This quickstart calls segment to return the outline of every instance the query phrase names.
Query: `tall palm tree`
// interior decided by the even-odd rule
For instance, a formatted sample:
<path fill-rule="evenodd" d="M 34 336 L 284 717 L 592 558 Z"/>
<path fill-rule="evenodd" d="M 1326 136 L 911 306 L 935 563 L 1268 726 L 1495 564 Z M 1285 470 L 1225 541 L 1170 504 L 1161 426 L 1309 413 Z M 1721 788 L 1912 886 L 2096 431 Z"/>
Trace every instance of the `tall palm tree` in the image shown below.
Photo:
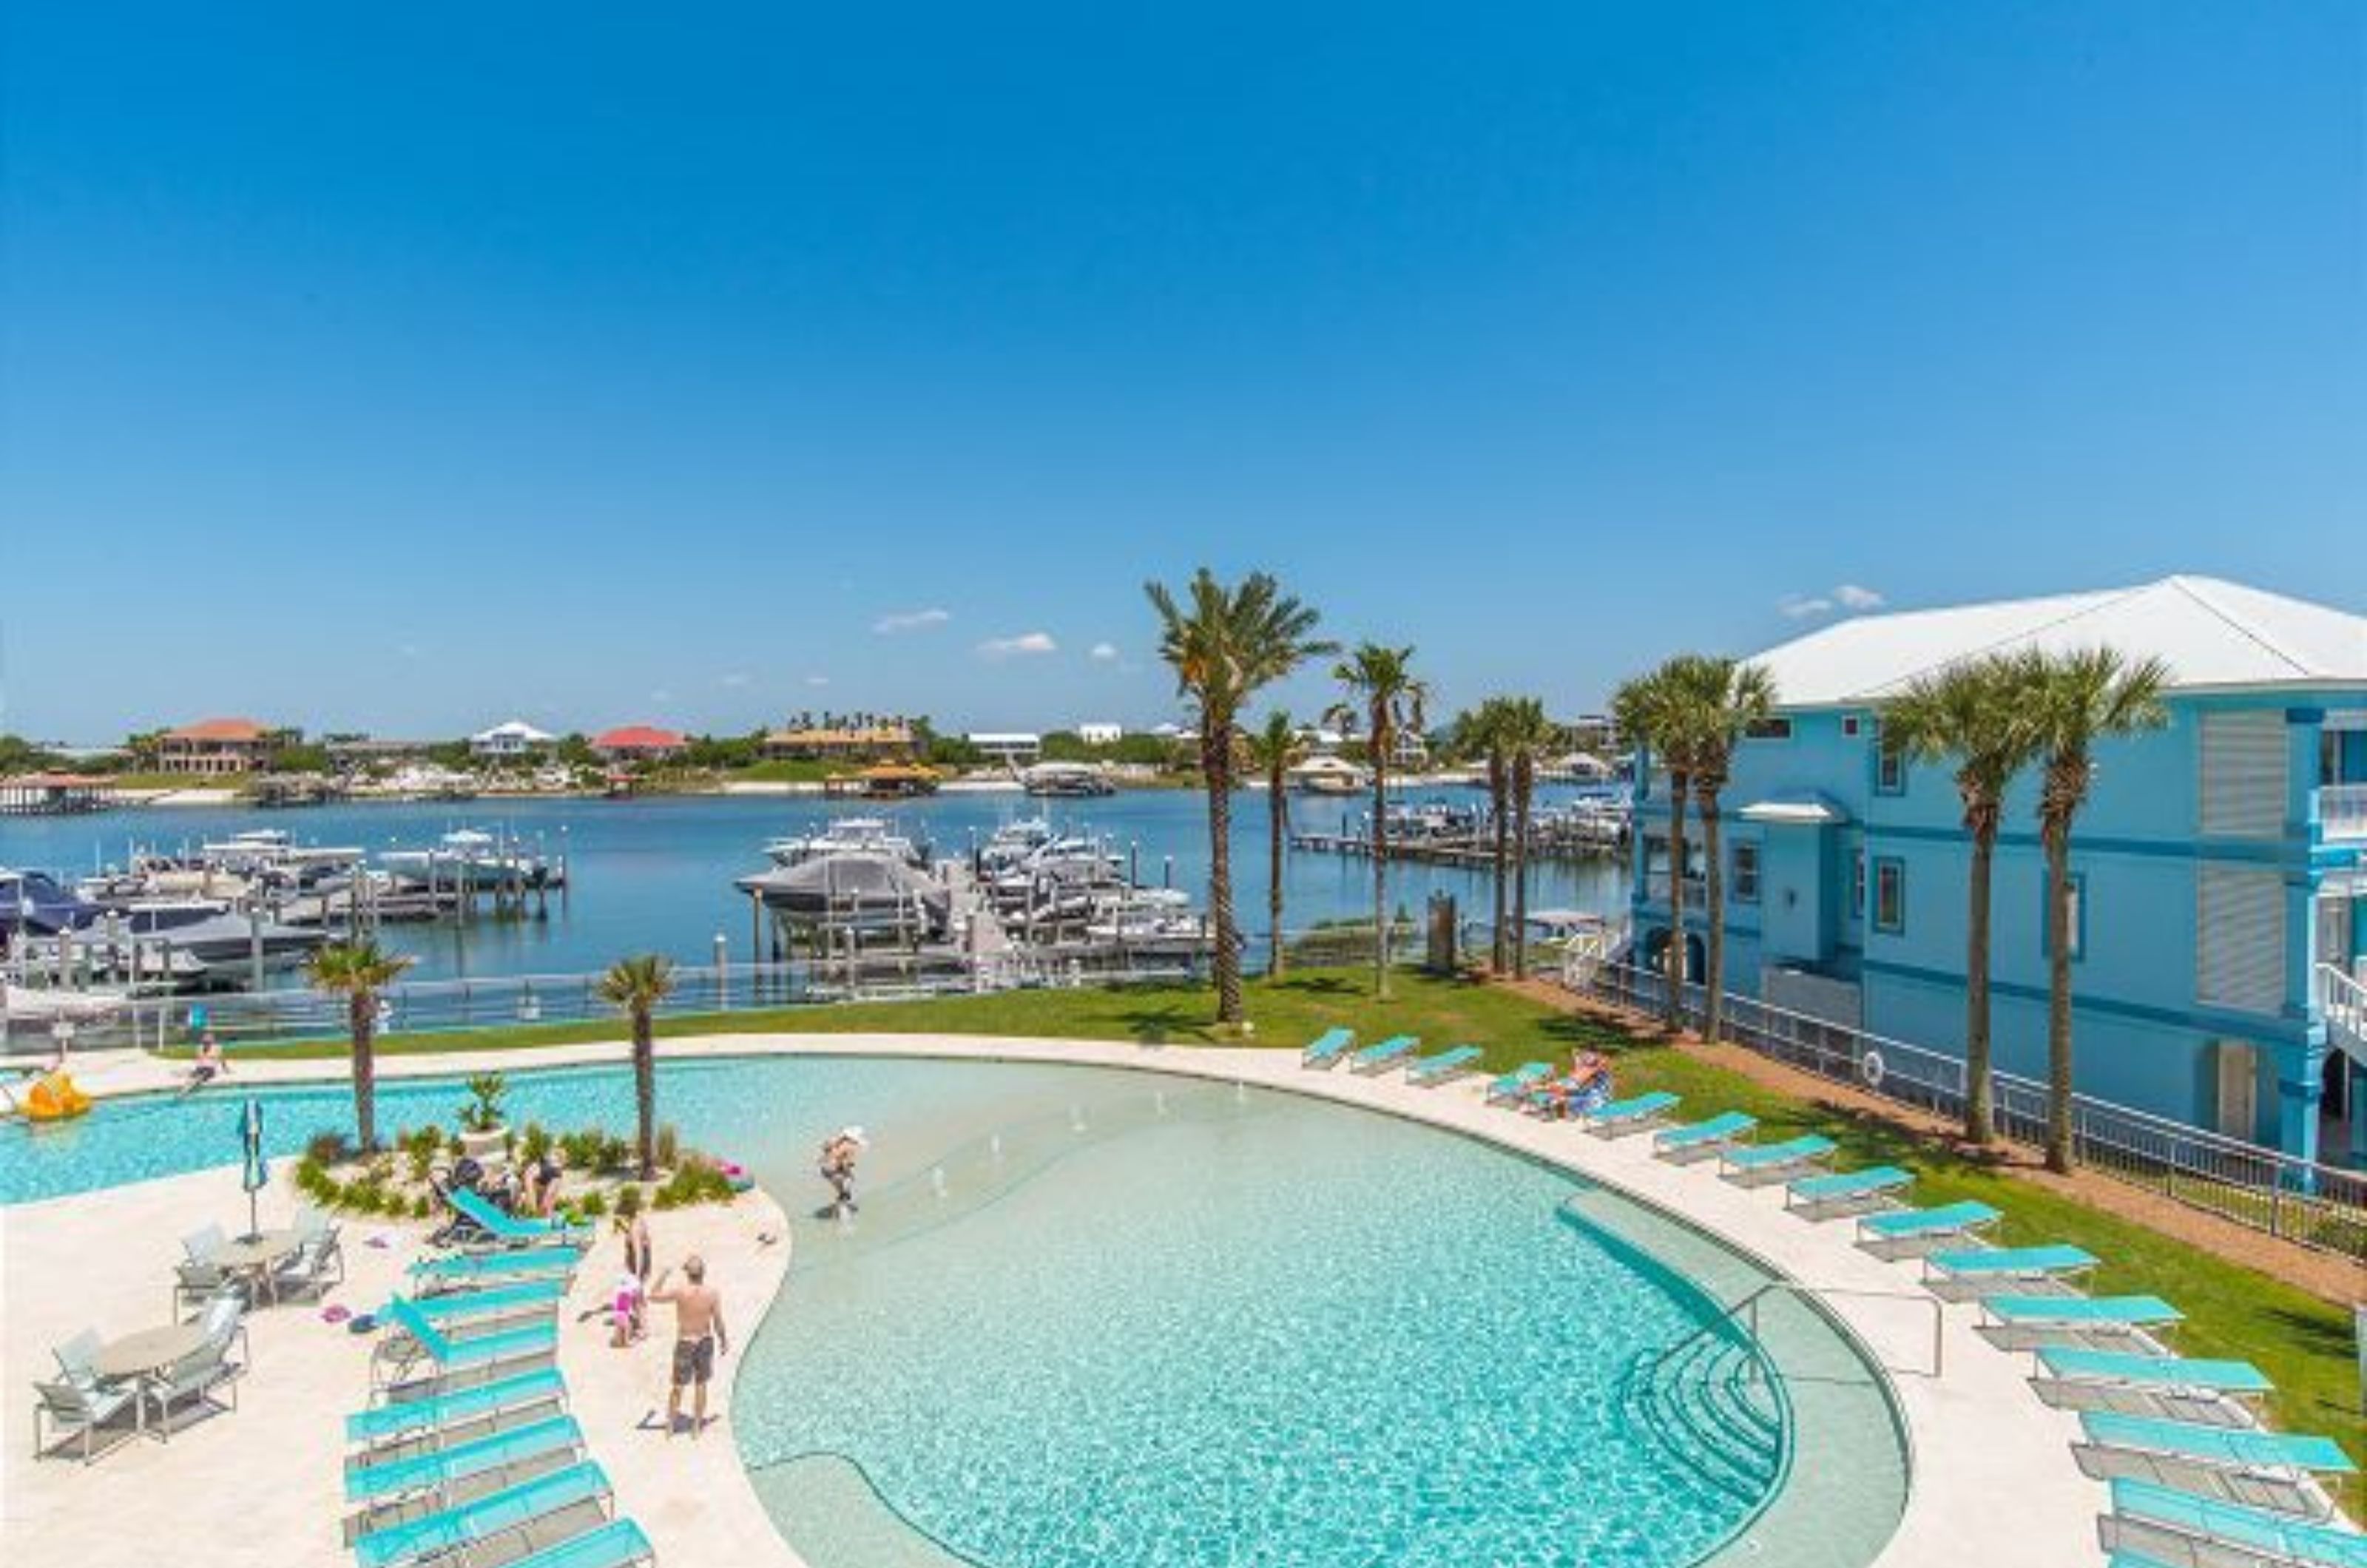
<path fill-rule="evenodd" d="M 1618 734 L 1649 763 L 1656 756 L 1668 773 L 1670 787 L 1668 893 L 1670 929 L 1664 961 L 1666 982 L 1663 1015 L 1671 1031 L 1682 1027 L 1682 984 L 1685 976 L 1683 886 L 1686 857 L 1685 816 L 1691 791 L 1691 754 L 1686 725 L 1688 716 L 1670 662 L 1622 683 L 1614 693 L 1611 706 Z"/>
<path fill-rule="evenodd" d="M 1458 714 L 1451 728 L 1450 749 L 1457 758 L 1484 762 L 1490 799 L 1492 846 L 1491 968 L 1500 975 L 1507 970 L 1512 948 L 1507 922 L 1511 854 L 1511 769 L 1501 739 L 1505 708 L 1504 699 L 1490 696 L 1477 708 Z"/>
<path fill-rule="evenodd" d="M 2051 1170 L 2068 1171 L 2073 1162 L 2073 1068 L 2069 848 L 2072 828 L 2094 781 L 2093 744 L 2099 740 L 2133 735 L 2164 727 L 2169 716 L 2162 698 L 2171 678 L 2168 664 L 2156 658 L 2130 663 L 2115 649 L 2097 648 L 2059 655 L 2033 652 L 2021 660 L 2030 711 L 2037 724 L 2043 764 L 2038 816 L 2047 876 L 2046 924 L 2049 963 L 2049 1116 L 2044 1161 Z"/>
<path fill-rule="evenodd" d="M 1245 738 L 1251 763 L 1262 773 L 1267 784 L 1269 829 L 1269 887 L 1268 908 L 1270 927 L 1269 977 L 1282 976 L 1285 965 L 1284 864 L 1288 819 L 1287 777 L 1289 769 L 1304 756 L 1305 741 L 1288 713 L 1278 709 L 1270 712 L 1261 728 Z"/>
<path fill-rule="evenodd" d="M 1270 574 L 1253 573 L 1233 587 L 1225 585 L 1204 566 L 1191 581 L 1181 602 L 1161 583 L 1147 583 L 1145 591 L 1161 620 L 1160 654 L 1175 672 L 1178 693 L 1196 708 L 1201 771 L 1207 795 L 1210 839 L 1210 900 L 1216 943 L 1213 964 L 1220 1023 L 1237 1024 L 1243 1020 L 1241 985 L 1230 867 L 1230 793 L 1234 785 L 1238 716 L 1251 697 L 1305 661 L 1334 651 L 1334 645 L 1314 637 L 1319 613 L 1285 592 Z"/>
<path fill-rule="evenodd" d="M 1358 645 L 1333 669 L 1333 676 L 1348 695 L 1326 716 L 1342 722 L 1362 717 L 1365 729 L 1373 792 L 1373 854 L 1376 932 L 1376 996 L 1388 1000 L 1389 931 L 1387 903 L 1387 778 L 1392 754 L 1403 734 L 1421 732 L 1429 693 L 1427 684 L 1412 673 L 1412 647 L 1392 647 L 1368 641 Z"/>
<path fill-rule="evenodd" d="M 364 1150 L 376 1147 L 374 1051 L 379 997 L 414 962 L 409 957 L 387 953 L 370 940 L 327 943 L 314 950 L 306 961 L 306 976 L 311 987 L 324 995 L 341 996 L 346 1000 L 351 1055 L 351 1070 L 357 1138 Z"/>
<path fill-rule="evenodd" d="M 630 1021 L 637 1111 L 637 1152 L 640 1179 L 649 1180 L 655 1175 L 654 1146 L 656 1092 L 653 1012 L 676 987 L 672 960 L 651 953 L 627 957 L 615 963 L 600 979 L 596 989 L 602 1000 L 626 1012 Z"/>
<path fill-rule="evenodd" d="M 1560 738 L 1559 728 L 1548 719 L 1542 701 L 1533 697 L 1503 699 L 1500 739 L 1509 765 L 1514 839 L 1513 874 L 1512 970 L 1515 975 L 1526 975 L 1528 890 L 1533 807 L 1537 767 Z"/>
<path fill-rule="evenodd" d="M 1880 742 L 1909 757 L 1936 763 L 1953 760 L 1964 825 L 1971 844 L 1967 920 L 1965 1138 L 1976 1145 L 1994 1138 L 1990 987 L 1993 864 L 2006 791 L 2036 755 L 2040 738 L 2018 676 L 2019 663 L 2006 656 L 1993 656 L 1952 666 L 1917 680 L 1882 709 Z"/>
<path fill-rule="evenodd" d="M 1722 793 L 1730 777 L 1734 751 L 1750 728 L 1771 716 L 1776 696 L 1772 681 L 1764 668 L 1725 658 L 1683 654 L 1670 663 L 1685 713 L 1683 726 L 1690 739 L 1692 791 L 1702 828 L 1705 865 L 1705 1032 L 1713 1040 L 1722 1037 L 1723 1010 L 1725 893 L 1722 840 Z"/>

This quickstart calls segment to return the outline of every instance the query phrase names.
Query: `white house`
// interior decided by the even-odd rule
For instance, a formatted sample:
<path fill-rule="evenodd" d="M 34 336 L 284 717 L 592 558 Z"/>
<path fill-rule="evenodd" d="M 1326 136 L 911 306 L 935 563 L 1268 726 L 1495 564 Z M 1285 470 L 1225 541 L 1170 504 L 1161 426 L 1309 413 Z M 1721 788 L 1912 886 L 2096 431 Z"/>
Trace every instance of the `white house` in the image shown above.
<path fill-rule="evenodd" d="M 1014 766 L 1030 766 L 1041 759 L 1042 740 L 1040 734 L 1022 732 L 970 732 L 966 737 L 967 741 L 993 761 Z"/>
<path fill-rule="evenodd" d="M 530 756 L 555 745 L 558 738 L 518 719 L 513 719 L 471 736 L 469 744 L 471 754 L 481 758 L 508 759 Z"/>
<path fill-rule="evenodd" d="M 1105 746 L 1115 744 L 1124 738 L 1124 728 L 1118 723 L 1096 721 L 1082 723 L 1076 727 L 1076 732 L 1082 741 L 1089 746 Z"/>

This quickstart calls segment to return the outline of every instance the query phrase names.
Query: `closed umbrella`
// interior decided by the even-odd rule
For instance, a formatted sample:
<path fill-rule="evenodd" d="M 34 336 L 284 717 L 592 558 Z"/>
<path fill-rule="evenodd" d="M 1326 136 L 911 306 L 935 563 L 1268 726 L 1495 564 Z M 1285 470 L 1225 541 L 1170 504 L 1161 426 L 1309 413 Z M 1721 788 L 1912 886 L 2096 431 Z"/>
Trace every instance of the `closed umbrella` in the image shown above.
<path fill-rule="evenodd" d="M 245 1101 L 240 1114 L 239 1131 L 243 1152 L 242 1185 L 248 1196 L 250 1206 L 249 1240 L 260 1234 L 257 1213 L 258 1193 L 269 1181 L 268 1168 L 263 1147 L 263 1113 L 259 1100 L 250 1096 Z"/>

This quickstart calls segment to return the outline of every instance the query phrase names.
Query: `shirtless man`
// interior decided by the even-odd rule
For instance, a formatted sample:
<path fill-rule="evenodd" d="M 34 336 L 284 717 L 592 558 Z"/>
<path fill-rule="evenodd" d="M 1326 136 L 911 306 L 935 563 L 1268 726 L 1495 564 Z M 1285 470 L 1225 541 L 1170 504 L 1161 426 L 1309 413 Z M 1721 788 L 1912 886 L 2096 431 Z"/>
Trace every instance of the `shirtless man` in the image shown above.
<path fill-rule="evenodd" d="M 706 1283 L 704 1258 L 693 1254 L 681 1267 L 687 1282 L 677 1287 L 671 1285 L 674 1271 L 671 1267 L 659 1279 L 648 1299 L 674 1305 L 676 1326 L 666 1431 L 670 1438 L 678 1427 L 684 1387 L 695 1384 L 693 1438 L 697 1438 L 705 1425 L 708 1393 L 715 1359 L 728 1350 L 728 1337 L 719 1290 Z"/>

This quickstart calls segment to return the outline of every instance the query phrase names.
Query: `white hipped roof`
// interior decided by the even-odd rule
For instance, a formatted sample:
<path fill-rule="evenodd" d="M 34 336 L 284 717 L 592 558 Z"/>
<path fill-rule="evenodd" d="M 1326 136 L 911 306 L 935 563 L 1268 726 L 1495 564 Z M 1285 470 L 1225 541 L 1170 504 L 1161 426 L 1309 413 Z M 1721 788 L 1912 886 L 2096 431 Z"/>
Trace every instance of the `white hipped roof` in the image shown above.
<path fill-rule="evenodd" d="M 2059 653 L 2107 645 L 2133 660 L 2157 656 L 2170 667 L 2172 689 L 2190 691 L 2367 686 L 2367 617 L 2214 579 L 2176 575 L 2135 587 L 1852 618 L 1781 645 L 1755 658 L 1773 677 L 1780 705 L 1792 708 L 1880 702 L 1921 675 L 1983 655 L 2035 649 Z"/>
<path fill-rule="evenodd" d="M 474 742 L 484 743 L 504 739 L 515 739 L 530 743 L 542 743 L 553 740 L 557 738 L 519 719 L 511 719 L 471 737 Z"/>

